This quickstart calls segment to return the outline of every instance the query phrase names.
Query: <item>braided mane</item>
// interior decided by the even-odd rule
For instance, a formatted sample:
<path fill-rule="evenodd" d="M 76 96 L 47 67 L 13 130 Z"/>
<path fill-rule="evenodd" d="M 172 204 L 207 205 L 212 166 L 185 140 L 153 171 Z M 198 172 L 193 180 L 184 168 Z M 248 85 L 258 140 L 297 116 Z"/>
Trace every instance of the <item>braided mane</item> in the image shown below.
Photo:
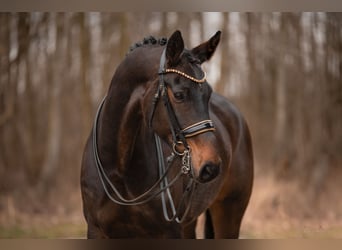
<path fill-rule="evenodd" d="M 136 44 L 131 45 L 129 50 L 128 53 L 129 53 L 136 49 L 137 48 L 147 45 L 157 45 L 162 46 L 166 45 L 167 41 L 167 38 L 163 37 L 164 38 L 156 38 L 152 36 L 147 36 L 149 37 L 146 37 L 141 41 L 134 43 Z"/>

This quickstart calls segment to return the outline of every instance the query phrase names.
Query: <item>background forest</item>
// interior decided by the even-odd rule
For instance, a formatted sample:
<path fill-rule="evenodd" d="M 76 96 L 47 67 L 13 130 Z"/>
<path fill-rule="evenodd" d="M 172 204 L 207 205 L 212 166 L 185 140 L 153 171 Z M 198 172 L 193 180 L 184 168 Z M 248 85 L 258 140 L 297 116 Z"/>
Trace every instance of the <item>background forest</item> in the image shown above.
<path fill-rule="evenodd" d="M 342 80 L 342 14 L 337 13 L 120 13 L 0 13 L 0 237 L 84 237 L 85 227 L 82 212 L 79 185 L 80 162 L 85 141 L 90 131 L 97 106 L 107 90 L 113 73 L 131 45 L 146 36 L 167 37 L 176 29 L 181 29 L 186 45 L 190 48 L 209 38 L 218 30 L 223 30 L 221 42 L 214 57 L 204 66 L 208 74 L 208 80 L 216 91 L 224 95 L 239 107 L 249 124 L 253 139 L 255 166 L 255 183 L 251 201 L 242 226 L 242 237 L 342 237 L 342 202 L 340 196 L 342 188 Z"/>

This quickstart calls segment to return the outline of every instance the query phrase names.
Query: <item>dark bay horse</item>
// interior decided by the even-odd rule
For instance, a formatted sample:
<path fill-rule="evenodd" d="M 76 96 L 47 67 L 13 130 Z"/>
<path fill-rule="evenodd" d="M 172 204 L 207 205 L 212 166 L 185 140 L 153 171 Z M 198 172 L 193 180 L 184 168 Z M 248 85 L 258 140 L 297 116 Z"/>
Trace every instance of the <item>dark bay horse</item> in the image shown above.
<path fill-rule="evenodd" d="M 200 65 L 211 58 L 220 40 L 221 32 L 217 33 L 207 41 L 190 50 L 184 48 L 184 43 L 180 32 L 176 30 L 168 40 L 164 39 L 147 38 L 132 49 L 117 68 L 106 96 L 99 107 L 91 134 L 84 150 L 81 173 L 81 186 L 84 215 L 88 225 L 88 238 L 194 238 L 197 218 L 200 214 L 205 213 L 205 237 L 210 238 L 235 238 L 239 236 L 240 225 L 251 194 L 253 179 L 253 154 L 250 134 L 246 123 L 240 112 L 228 100 L 214 92 L 206 80 L 205 74 Z"/>

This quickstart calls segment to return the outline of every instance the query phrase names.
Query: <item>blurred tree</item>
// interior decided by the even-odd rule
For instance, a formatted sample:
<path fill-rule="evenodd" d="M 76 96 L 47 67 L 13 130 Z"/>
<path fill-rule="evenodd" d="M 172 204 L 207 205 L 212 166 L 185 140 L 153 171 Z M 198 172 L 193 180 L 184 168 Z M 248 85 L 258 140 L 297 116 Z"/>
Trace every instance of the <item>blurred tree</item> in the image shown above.
<path fill-rule="evenodd" d="M 93 111 L 91 99 L 90 88 L 90 78 L 89 76 L 91 72 L 89 67 L 90 63 L 90 41 L 89 28 L 85 13 L 78 13 L 76 17 L 80 28 L 80 35 L 79 39 L 80 45 L 80 73 L 81 99 L 82 123 L 82 128 L 84 139 L 88 136 L 92 123 L 92 115 Z"/>
<path fill-rule="evenodd" d="M 6 14 L 0 15 L 0 40 L 2 41 L 0 44 L 0 151 L 2 152 L 0 155 L 0 189 L 5 189 L 4 185 L 5 181 L 1 177 L 5 176 L 6 171 L 13 161 L 8 157 L 8 141 L 9 131 L 8 124 L 9 120 L 13 117 L 14 109 L 14 93 L 13 89 L 10 84 L 11 80 L 10 59 L 10 27 L 11 15 L 8 13 L 4 13 Z"/>
<path fill-rule="evenodd" d="M 229 13 L 223 13 L 222 27 L 221 42 L 220 40 L 221 46 L 220 44 L 221 50 L 221 56 L 222 54 L 221 62 L 220 75 L 221 73 L 220 82 L 216 85 L 216 90 L 220 93 L 225 95 L 227 92 L 226 93 L 227 86 L 229 83 L 230 69 L 230 65 L 231 59 L 229 49 L 229 29 L 228 31 L 229 23 Z"/>
<path fill-rule="evenodd" d="M 59 165 L 60 165 L 62 129 L 61 101 L 62 89 L 63 89 L 62 84 L 64 80 L 62 76 L 66 69 L 64 62 L 67 57 L 66 41 L 65 36 L 66 32 L 65 27 L 65 23 L 66 17 L 64 13 L 57 13 L 56 16 L 50 15 L 51 21 L 50 19 L 49 29 L 55 29 L 56 33 L 53 41 L 56 45 L 52 53 L 47 55 L 48 61 L 53 62 L 48 65 L 47 69 L 47 85 L 48 89 L 47 92 L 48 96 L 47 101 L 47 111 L 48 113 L 46 134 L 47 132 L 47 140 L 44 157 L 44 161 L 41 167 L 41 173 L 39 181 L 42 186 L 42 189 L 47 189 L 53 182 L 56 172 L 60 170 Z"/>
<path fill-rule="evenodd" d="M 78 189 L 80 161 L 85 141 L 90 132 L 95 110 L 100 100 L 107 90 L 116 67 L 123 59 L 131 44 L 149 35 L 168 36 L 176 29 L 181 29 L 187 47 L 207 39 L 206 34 L 216 32 L 203 30 L 215 22 L 222 30 L 222 40 L 218 51 L 220 60 L 209 62 L 215 66 L 210 73 L 220 76 L 215 84 L 215 88 L 234 102 L 243 112 L 251 128 L 258 169 L 269 171 L 284 179 L 295 178 L 306 181 L 316 191 L 342 163 L 340 151 L 342 144 L 342 83 L 341 79 L 342 65 L 342 13 L 212 13 L 208 15 L 201 13 L 32 13 L 0 13 L 0 20 L 0 151 L 0 189 L 8 192 L 31 185 L 40 189 L 55 191 L 68 185 Z"/>

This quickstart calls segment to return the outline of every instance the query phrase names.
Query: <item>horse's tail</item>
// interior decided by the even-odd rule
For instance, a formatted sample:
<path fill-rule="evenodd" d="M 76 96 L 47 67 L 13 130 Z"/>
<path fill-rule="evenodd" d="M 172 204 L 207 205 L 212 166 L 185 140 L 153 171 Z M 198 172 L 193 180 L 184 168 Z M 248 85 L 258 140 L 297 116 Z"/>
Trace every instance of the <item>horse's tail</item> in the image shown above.
<path fill-rule="evenodd" d="M 205 215 L 205 222 L 204 231 L 204 235 L 206 239 L 213 239 L 214 237 L 214 231 L 211 215 L 209 210 L 210 209 L 206 210 Z"/>

